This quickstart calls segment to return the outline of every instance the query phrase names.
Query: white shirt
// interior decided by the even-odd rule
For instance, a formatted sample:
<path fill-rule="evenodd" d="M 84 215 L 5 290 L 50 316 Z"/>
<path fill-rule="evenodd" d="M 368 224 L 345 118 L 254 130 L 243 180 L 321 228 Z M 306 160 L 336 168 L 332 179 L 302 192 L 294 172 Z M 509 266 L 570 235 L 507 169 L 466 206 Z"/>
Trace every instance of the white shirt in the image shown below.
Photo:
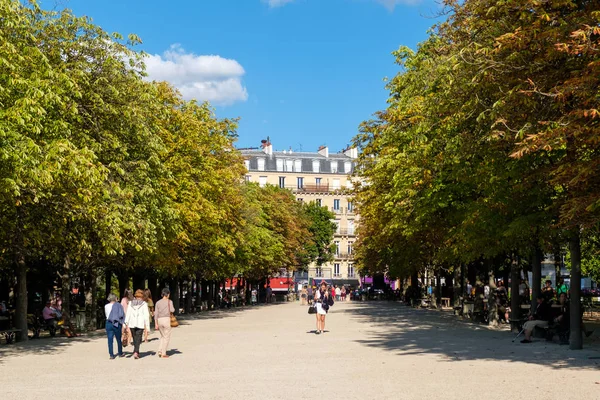
<path fill-rule="evenodd" d="M 335 289 L 336 296 L 342 295 L 341 294 L 341 290 L 339 287 Z"/>
<path fill-rule="evenodd" d="M 145 302 L 141 305 L 134 306 L 134 302 L 130 302 L 126 315 L 125 323 L 128 327 L 133 328 L 147 329 L 149 325 L 149 311 L 147 303 Z"/>
<path fill-rule="evenodd" d="M 106 318 L 108 320 L 110 313 L 112 310 L 113 304 L 115 303 L 109 303 L 104 306 Z"/>

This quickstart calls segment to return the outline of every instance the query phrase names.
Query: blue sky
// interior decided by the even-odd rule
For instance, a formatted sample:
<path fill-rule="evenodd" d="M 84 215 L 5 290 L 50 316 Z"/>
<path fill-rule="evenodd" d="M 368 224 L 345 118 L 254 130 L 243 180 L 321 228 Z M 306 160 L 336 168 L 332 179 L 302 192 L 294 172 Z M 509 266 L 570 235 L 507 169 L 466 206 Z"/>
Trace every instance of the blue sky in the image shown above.
<path fill-rule="evenodd" d="M 147 61 L 151 78 L 169 81 L 180 88 L 185 97 L 212 101 L 218 117 L 240 117 L 238 147 L 259 146 L 260 140 L 269 136 L 276 150 L 288 149 L 314 151 L 321 145 L 328 145 L 331 151 L 339 151 L 348 144 L 356 133 L 358 125 L 386 106 L 387 93 L 384 88 L 384 78 L 393 76 L 399 71 L 390 53 L 402 44 L 415 48 L 417 43 L 424 40 L 438 7 L 434 0 L 183 0 L 177 1 L 151 0 L 59 0 L 57 4 L 71 9 L 78 15 L 87 15 L 108 32 L 135 33 L 144 41 L 140 48 L 152 56 Z M 54 3 L 47 0 L 42 5 L 52 7 Z"/>

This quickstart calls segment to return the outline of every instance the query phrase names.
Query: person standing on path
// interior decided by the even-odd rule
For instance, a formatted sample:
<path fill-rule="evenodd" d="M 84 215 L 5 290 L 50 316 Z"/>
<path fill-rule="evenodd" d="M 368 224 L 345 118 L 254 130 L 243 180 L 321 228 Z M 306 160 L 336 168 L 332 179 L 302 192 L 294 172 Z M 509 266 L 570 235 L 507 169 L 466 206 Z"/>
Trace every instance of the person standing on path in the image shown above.
<path fill-rule="evenodd" d="M 133 301 L 128 306 L 125 322 L 128 329 L 132 332 L 134 346 L 133 359 L 139 359 L 139 351 L 142 340 L 142 335 L 147 333 L 149 325 L 149 312 L 147 303 L 143 300 L 144 294 L 142 290 L 138 289 L 135 293 Z"/>
<path fill-rule="evenodd" d="M 336 286 L 335 291 L 335 295 L 336 301 L 340 301 L 341 299 L 341 290 L 339 286 Z"/>
<path fill-rule="evenodd" d="M 111 360 L 116 359 L 113 350 L 113 342 L 115 338 L 117 342 L 118 354 L 119 357 L 124 356 L 122 348 L 121 336 L 125 315 L 122 305 L 118 303 L 116 295 L 111 293 L 107 299 L 109 303 L 105 305 L 106 325 L 106 329 L 108 341 L 108 347 L 109 355 Z"/>
<path fill-rule="evenodd" d="M 333 303 L 333 298 L 330 292 L 327 287 L 327 283 L 323 281 L 321 284 L 321 289 L 315 292 L 314 300 L 317 312 L 316 315 L 317 327 L 316 334 L 320 334 L 324 332 L 325 326 L 325 318 L 329 308 Z"/>
<path fill-rule="evenodd" d="M 160 336 L 158 355 L 161 358 L 168 358 L 167 352 L 167 348 L 170 342 L 171 330 L 170 318 L 171 314 L 175 312 L 175 309 L 173 303 L 170 299 L 170 291 L 168 288 L 164 288 L 161 293 L 162 299 L 158 301 L 155 306 L 154 318 L 155 322 L 155 329 L 159 330 L 161 337 Z"/>

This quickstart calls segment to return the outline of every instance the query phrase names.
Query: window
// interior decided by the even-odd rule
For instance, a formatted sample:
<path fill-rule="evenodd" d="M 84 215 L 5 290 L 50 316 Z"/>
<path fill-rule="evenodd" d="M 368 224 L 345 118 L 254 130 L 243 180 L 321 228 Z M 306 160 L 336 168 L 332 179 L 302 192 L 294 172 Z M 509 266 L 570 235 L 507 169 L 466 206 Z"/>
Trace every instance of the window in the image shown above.
<path fill-rule="evenodd" d="M 301 172 L 302 170 L 302 160 L 295 160 L 294 163 L 294 171 L 297 172 Z"/>
<path fill-rule="evenodd" d="M 337 173 L 338 171 L 338 161 L 331 160 L 331 173 Z"/>
<path fill-rule="evenodd" d="M 335 241 L 334 243 L 335 247 L 335 255 L 338 256 L 339 256 L 340 252 L 340 243 L 339 241 Z"/>
<path fill-rule="evenodd" d="M 282 172 L 284 168 L 284 160 L 282 159 L 277 159 L 276 161 L 276 165 L 277 171 Z"/>
<path fill-rule="evenodd" d="M 303 177 L 298 177 L 297 180 L 297 187 L 298 189 L 302 189 L 303 187 Z"/>
<path fill-rule="evenodd" d="M 333 220 L 333 222 L 336 226 L 336 231 L 334 232 L 340 234 L 340 221 L 336 220 Z"/>
<path fill-rule="evenodd" d="M 353 254 L 353 242 L 348 242 L 347 246 L 347 250 L 348 254 L 349 255 Z"/>
<path fill-rule="evenodd" d="M 265 176 L 260 176 L 259 179 L 259 186 L 261 187 L 265 187 L 267 183 L 267 177 Z"/>
<path fill-rule="evenodd" d="M 353 184 L 351 180 L 349 178 L 346 182 L 346 187 L 347 189 L 351 189 L 353 188 Z"/>
<path fill-rule="evenodd" d="M 318 206 L 322 206 L 322 199 L 316 199 L 316 203 Z"/>
<path fill-rule="evenodd" d="M 251 181 L 251 175 L 245 175 L 245 182 L 248 183 Z"/>
<path fill-rule="evenodd" d="M 354 221 L 350 220 L 348 222 L 348 235 L 354 235 Z"/>
<path fill-rule="evenodd" d="M 345 162 L 344 165 L 345 173 L 348 174 L 352 172 L 352 163 L 350 162 Z"/>
<path fill-rule="evenodd" d="M 297 198 L 298 203 L 299 202 L 303 202 L 304 201 L 303 198 Z"/>
<path fill-rule="evenodd" d="M 250 170 L 250 160 L 244 160 L 244 163 L 247 170 Z"/>
<path fill-rule="evenodd" d="M 288 159 L 286 160 L 285 161 L 285 171 L 290 172 L 294 171 L 293 170 L 293 160 Z"/>
<path fill-rule="evenodd" d="M 263 158 L 258 158 L 257 160 L 258 166 L 258 170 L 261 171 L 265 171 L 265 159 Z"/>
<path fill-rule="evenodd" d="M 354 268 L 353 264 L 349 264 L 348 267 L 348 278 L 352 278 L 355 277 Z"/>
<path fill-rule="evenodd" d="M 279 177 L 279 187 L 281 188 L 285 188 L 285 177 Z"/>
<path fill-rule="evenodd" d="M 348 201 L 348 212 L 353 212 L 353 203 L 352 201 Z"/>
<path fill-rule="evenodd" d="M 323 276 L 323 272 L 321 267 L 316 267 L 315 272 L 315 276 L 317 277 L 321 277 Z"/>
<path fill-rule="evenodd" d="M 315 183 L 318 189 L 320 187 L 322 178 L 318 177 L 320 178 L 315 178 Z"/>
<path fill-rule="evenodd" d="M 334 211 L 339 211 L 340 209 L 340 200 L 338 199 L 334 199 L 333 202 L 333 207 Z"/>
<path fill-rule="evenodd" d="M 341 188 L 340 183 L 340 179 L 333 179 L 332 188 L 334 190 L 339 190 Z"/>
<path fill-rule="evenodd" d="M 333 271 L 334 277 L 339 277 L 341 276 L 340 271 L 340 265 L 339 263 L 335 263 L 334 266 L 334 273 Z"/>
<path fill-rule="evenodd" d="M 312 165 L 313 168 L 313 172 L 318 173 L 320 172 L 320 161 L 318 160 L 313 160 Z"/>

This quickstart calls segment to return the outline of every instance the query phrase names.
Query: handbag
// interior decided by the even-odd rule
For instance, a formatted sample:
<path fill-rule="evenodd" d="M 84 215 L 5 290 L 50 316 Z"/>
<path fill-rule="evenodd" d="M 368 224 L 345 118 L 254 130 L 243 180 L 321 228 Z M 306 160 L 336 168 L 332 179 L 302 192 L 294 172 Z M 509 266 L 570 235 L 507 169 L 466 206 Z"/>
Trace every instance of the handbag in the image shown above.
<path fill-rule="evenodd" d="M 316 308 L 314 305 L 310 305 L 308 309 L 308 314 L 315 314 L 317 313 Z"/>
<path fill-rule="evenodd" d="M 125 329 L 122 334 L 122 347 L 127 347 L 129 343 L 128 336 L 128 331 L 129 330 Z"/>
<path fill-rule="evenodd" d="M 171 312 L 170 319 L 170 326 L 173 327 L 178 327 L 179 325 L 178 321 L 174 314 L 172 313 Z"/>

